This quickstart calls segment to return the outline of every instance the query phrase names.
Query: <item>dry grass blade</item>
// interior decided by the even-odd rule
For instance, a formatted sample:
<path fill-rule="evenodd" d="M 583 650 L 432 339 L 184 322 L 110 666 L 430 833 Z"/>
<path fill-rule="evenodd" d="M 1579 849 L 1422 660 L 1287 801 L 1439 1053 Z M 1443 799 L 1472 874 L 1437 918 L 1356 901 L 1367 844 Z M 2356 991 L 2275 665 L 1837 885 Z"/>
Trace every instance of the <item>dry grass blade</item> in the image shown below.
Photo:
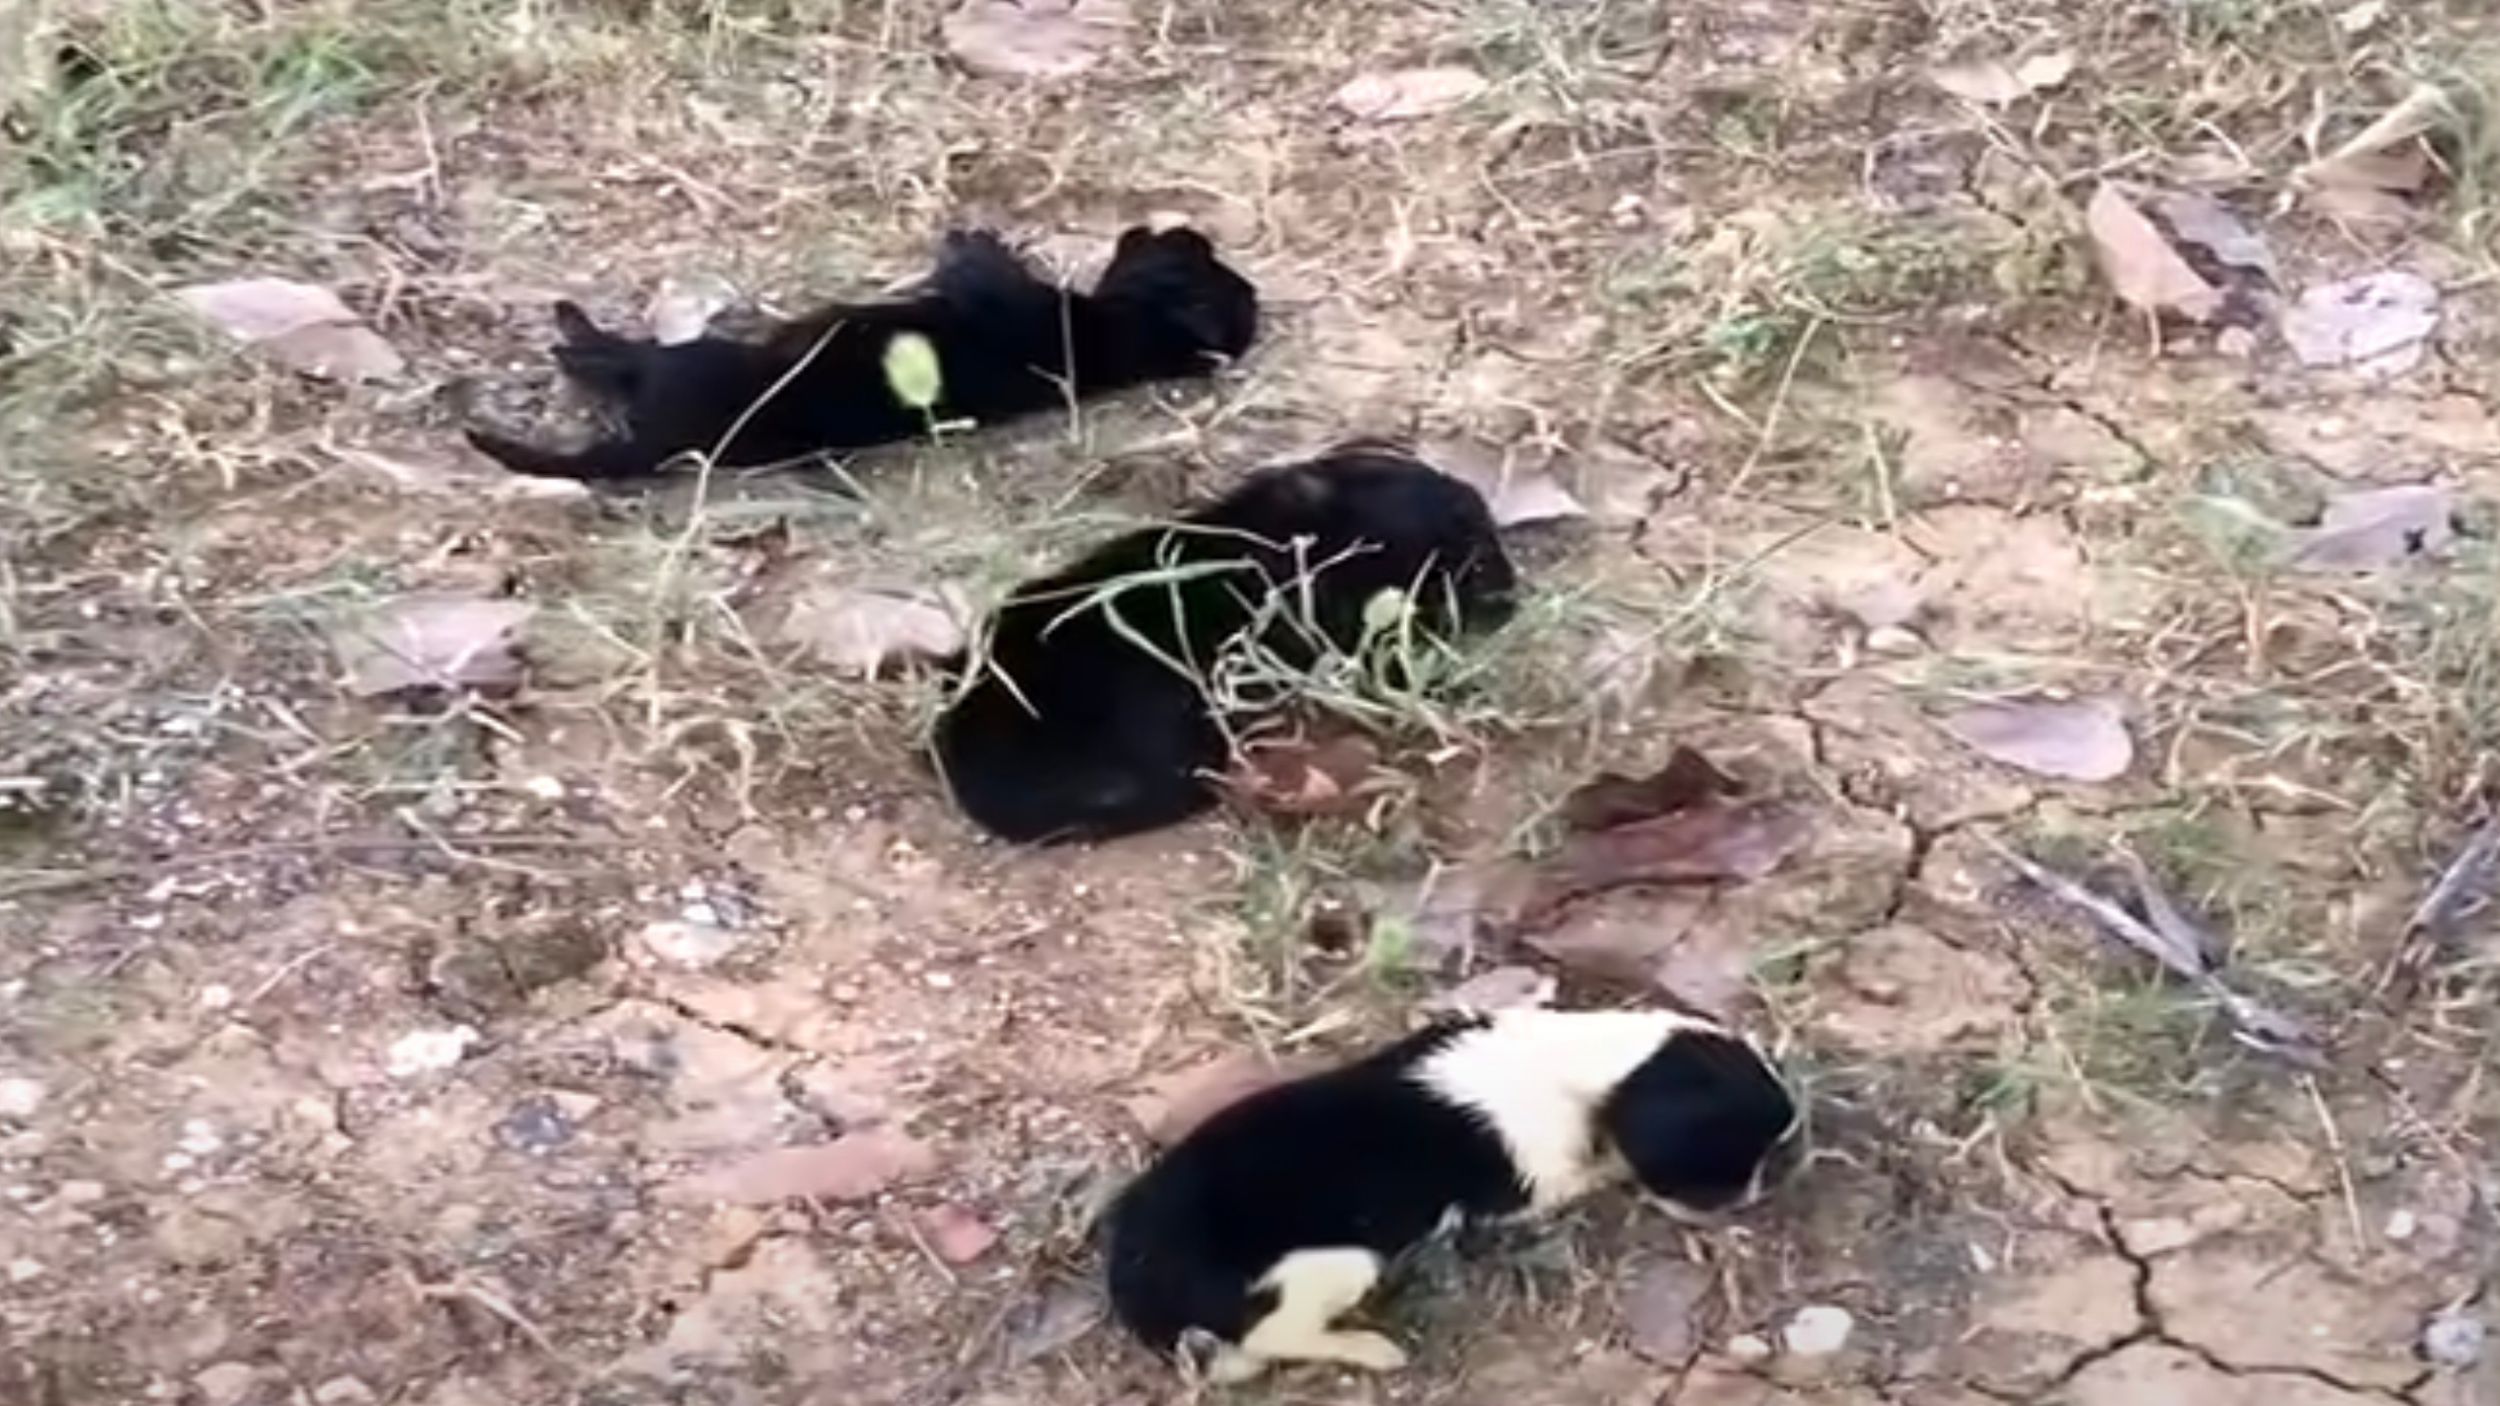
<path fill-rule="evenodd" d="M 2461 919 L 2480 909 L 2488 898 L 2488 883 L 2495 858 L 2500 858 L 2500 814 L 2482 821 L 2444 868 L 2408 918 L 2404 931 L 2403 950 L 2413 962 L 2436 954 L 2449 943 Z"/>
<path fill-rule="evenodd" d="M 2300 1023 L 2235 991 L 2207 968 L 2205 955 L 2193 939 L 2161 932 L 2082 883 L 2045 867 L 1987 834 L 1974 832 L 1978 841 L 2038 888 L 2087 915 L 2105 932 L 2149 956 L 2215 1002 L 2231 1023 L 2236 1041 L 2309 1069 L 2324 1063 L 2315 1034 Z"/>
<path fill-rule="evenodd" d="M 2354 172 L 2368 169 L 2367 163 L 2407 143 L 2437 131 L 2454 119 L 2457 107 L 2444 90 L 2434 84 L 2419 84 L 2387 111 L 2327 155 L 2300 170 L 2301 178 L 2331 184 L 2354 180 Z"/>
<path fill-rule="evenodd" d="M 2123 852 L 2149 924 L 2183 953 L 2193 953 L 2206 971 L 2220 967 L 2226 958 L 2226 946 L 2219 932 L 2189 915 L 2153 874 L 2149 866 L 2130 848 Z"/>
<path fill-rule="evenodd" d="M 2088 915 L 2107 932 L 2159 961 L 2162 966 L 2185 979 L 2202 982 L 2208 975 L 2202 954 L 2191 945 L 2177 942 L 2129 913 L 2125 908 L 2079 882 L 2044 866 L 1990 836 L 1978 835 L 1979 840 L 2035 886 Z"/>

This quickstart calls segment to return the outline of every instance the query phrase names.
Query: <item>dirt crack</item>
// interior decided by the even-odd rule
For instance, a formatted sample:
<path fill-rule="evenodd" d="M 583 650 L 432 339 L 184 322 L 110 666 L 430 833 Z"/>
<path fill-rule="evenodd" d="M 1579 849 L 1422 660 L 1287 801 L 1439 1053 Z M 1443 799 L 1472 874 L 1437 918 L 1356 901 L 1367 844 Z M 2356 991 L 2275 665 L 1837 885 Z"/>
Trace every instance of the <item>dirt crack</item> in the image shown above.
<path fill-rule="evenodd" d="M 2109 1249 L 2131 1268 L 2137 1328 L 2116 1340 L 2084 1351 L 2064 1365 L 2052 1381 L 2025 1400 L 2043 1404 L 2096 1363 L 2136 1346 L 2154 1344 L 2189 1354 L 2211 1370 L 2236 1379 L 2289 1376 L 2305 1379 L 2348 1394 L 2411 1404 L 2415 1394 L 2436 1375 L 2427 1368 L 2397 1388 L 2388 1388 L 2350 1380 L 2318 1367 L 2285 1363 L 2246 1363 L 2231 1361 L 2213 1348 L 2171 1328 L 2152 1293 L 2155 1256 L 2131 1249 L 2121 1230 L 2115 1210 L 2105 1198 L 2082 1187 L 2049 1167 L 2026 1164 L 2026 1170 L 2043 1178 L 2067 1195 L 2092 1206 Z M 2249 1177 L 2297 1198 L 2298 1194 L 2264 1177 Z M 2203 1180 L 2229 1180 L 2189 1169 L 2183 1174 Z"/>

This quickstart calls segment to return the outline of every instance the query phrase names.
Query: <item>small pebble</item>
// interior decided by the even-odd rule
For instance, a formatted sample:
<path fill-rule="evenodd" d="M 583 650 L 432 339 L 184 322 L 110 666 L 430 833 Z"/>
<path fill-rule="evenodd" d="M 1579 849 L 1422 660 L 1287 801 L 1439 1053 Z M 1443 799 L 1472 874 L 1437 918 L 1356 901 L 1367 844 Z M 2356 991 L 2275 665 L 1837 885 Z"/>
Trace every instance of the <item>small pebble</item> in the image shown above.
<path fill-rule="evenodd" d="M 693 970 L 709 967 L 734 953 L 746 941 L 743 935 L 709 921 L 692 919 L 655 922 L 645 926 L 636 938 L 642 951 L 663 964 Z M 688 904 L 689 915 L 698 909 L 709 916 L 712 910 L 705 904 Z"/>
<path fill-rule="evenodd" d="M 1761 1335 L 1748 1333 L 1739 1335 L 1730 1340 L 1726 1349 L 1728 1356 L 1738 1362 L 1751 1364 L 1766 1361 L 1772 1354 L 1772 1345 Z"/>
<path fill-rule="evenodd" d="M 11 1261 L 7 1267 L 7 1277 L 12 1284 L 23 1284 L 41 1276 L 45 1270 L 45 1266 L 40 1262 L 31 1258 L 19 1258 Z"/>
<path fill-rule="evenodd" d="M 458 1063 L 470 1045 L 479 1039 L 479 1032 L 466 1024 L 442 1029 L 412 1031 L 393 1042 L 385 1054 L 385 1070 L 393 1078 L 404 1078 L 448 1068 Z"/>
<path fill-rule="evenodd" d="M 565 795 L 565 784 L 556 777 L 545 775 L 528 778 L 524 785 L 529 794 L 546 801 L 560 801 Z"/>
<path fill-rule="evenodd" d="M 379 1399 L 371 1388 L 354 1376 L 340 1376 L 328 1380 L 313 1388 L 312 1397 L 317 1406 L 364 1406 Z"/>
<path fill-rule="evenodd" d="M 224 1010 L 234 1003 L 234 994 L 231 988 L 221 983 L 211 983 L 202 987 L 198 995 L 198 1001 L 201 1007 L 208 1010 Z"/>
<path fill-rule="evenodd" d="M 23 1077 L 0 1078 L 0 1117 L 23 1119 L 32 1117 L 42 1104 L 46 1091 L 40 1081 Z"/>
<path fill-rule="evenodd" d="M 2388 1240 L 2401 1243 L 2412 1238 L 2419 1230 L 2419 1219 L 2411 1210 L 2399 1209 L 2390 1214 L 2385 1224 L 2384 1235 Z"/>
<path fill-rule="evenodd" d="M 1781 1331 L 1781 1344 L 1789 1354 L 1800 1357 L 1822 1357 L 1839 1352 L 1845 1345 L 1854 1327 L 1854 1319 L 1847 1310 L 1834 1305 L 1811 1305 L 1798 1310 Z"/>
<path fill-rule="evenodd" d="M 2423 1355 L 2438 1365 L 2460 1368 L 2471 1367 L 2478 1363 L 2483 1355 L 2487 1334 L 2486 1325 L 2479 1316 L 2463 1310 L 2449 1309 L 2435 1315 L 2424 1328 L 2421 1344 Z"/>
<path fill-rule="evenodd" d="M 229 1361 L 215 1364 L 203 1369 L 193 1377 L 192 1382 L 205 1406 L 233 1406 L 247 1397 L 256 1383 L 259 1373 L 247 1363 Z"/>

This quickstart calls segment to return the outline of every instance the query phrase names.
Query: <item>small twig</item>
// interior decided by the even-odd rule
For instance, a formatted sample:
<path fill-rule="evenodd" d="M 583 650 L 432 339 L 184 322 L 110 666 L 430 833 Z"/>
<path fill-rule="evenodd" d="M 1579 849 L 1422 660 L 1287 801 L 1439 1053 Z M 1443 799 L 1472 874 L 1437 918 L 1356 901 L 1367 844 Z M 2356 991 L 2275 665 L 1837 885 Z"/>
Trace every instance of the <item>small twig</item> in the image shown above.
<path fill-rule="evenodd" d="M 1985 833 L 1974 832 L 1974 837 L 2042 890 L 2088 915 L 2106 931 L 2152 958 L 2217 1005 L 2229 1020 L 2235 1041 L 2311 1070 L 2325 1067 L 2314 1036 L 2298 1022 L 2238 992 L 2205 965 L 2205 956 L 2141 921 L 2122 907 L 2078 882 L 2041 865 Z"/>
<path fill-rule="evenodd" d="M 1825 318 L 1818 313 L 1814 315 L 1799 335 L 1786 362 L 1772 399 L 1764 414 L 1756 441 L 1737 471 L 1718 495 L 1721 499 L 1732 498 L 1744 485 L 1771 449 L 1804 357 L 1825 326 Z"/>
<path fill-rule="evenodd" d="M 2323 1129 L 2335 1166 L 2354 1242 L 2354 1254 L 2359 1255 L 2366 1251 L 2364 1227 L 2344 1140 L 2313 1076 L 2303 1075 L 2301 1081 Z"/>
<path fill-rule="evenodd" d="M 2398 949 L 2398 970 L 2416 970 L 2444 950 L 2459 912 L 2480 896 L 2496 857 L 2500 857 L 2500 812 L 2484 819 L 2440 873 L 2432 886 L 2409 916 Z"/>
<path fill-rule="evenodd" d="M 580 1375 L 581 1369 L 553 1344 L 547 1334 L 503 1297 L 462 1277 L 439 1283 L 429 1283 L 403 1269 L 402 1273 L 412 1289 L 421 1299 L 431 1302 L 468 1302 L 484 1309 L 510 1326 L 550 1359 L 569 1373 Z"/>
<path fill-rule="evenodd" d="M 891 1220 L 940 1277 L 951 1287 L 960 1284 L 960 1277 L 927 1240 L 909 1214 L 899 1210 L 890 1212 Z"/>
<path fill-rule="evenodd" d="M 324 942 L 315 945 L 285 962 L 241 999 L 237 1009 L 247 1009 L 269 994 L 292 975 L 333 950 L 337 944 L 330 942 Z"/>

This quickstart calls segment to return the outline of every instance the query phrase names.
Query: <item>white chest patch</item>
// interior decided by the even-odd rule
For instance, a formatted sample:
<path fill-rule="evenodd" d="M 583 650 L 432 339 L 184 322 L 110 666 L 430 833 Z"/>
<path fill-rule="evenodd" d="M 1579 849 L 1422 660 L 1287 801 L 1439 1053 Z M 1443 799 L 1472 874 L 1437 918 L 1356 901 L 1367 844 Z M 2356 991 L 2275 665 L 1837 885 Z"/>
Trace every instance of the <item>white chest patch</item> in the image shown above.
<path fill-rule="evenodd" d="M 1477 1112 L 1501 1141 L 1528 1188 L 1532 1212 L 1552 1209 L 1589 1192 L 1610 1178 L 1613 1162 L 1596 1136 L 1595 1115 L 1608 1093 L 1680 1029 L 1709 1028 L 1704 1022 L 1667 1011 L 1517 1011 L 1500 1012 L 1487 1026 L 1463 1032 L 1416 1067 L 1413 1077 L 1448 1103 Z"/>

